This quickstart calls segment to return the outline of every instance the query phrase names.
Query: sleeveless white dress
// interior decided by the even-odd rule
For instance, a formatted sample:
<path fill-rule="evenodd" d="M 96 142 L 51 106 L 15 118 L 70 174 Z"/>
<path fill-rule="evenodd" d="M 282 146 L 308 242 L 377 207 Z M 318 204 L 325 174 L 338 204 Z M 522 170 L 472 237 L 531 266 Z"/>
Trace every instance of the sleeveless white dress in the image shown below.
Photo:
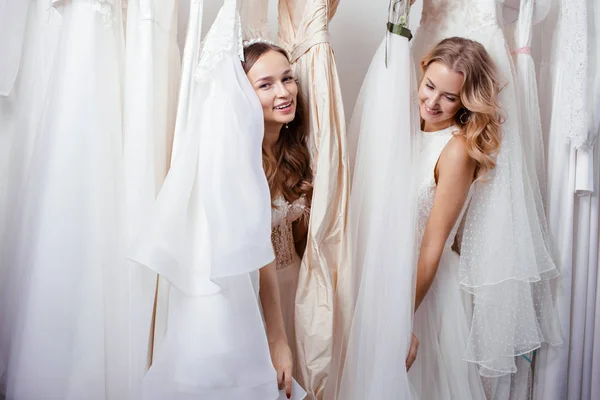
<path fill-rule="evenodd" d="M 519 109 L 518 91 L 514 65 L 501 26 L 498 1 L 492 0 L 424 0 L 421 22 L 412 42 L 414 60 L 417 67 L 423 55 L 444 38 L 459 36 L 477 41 L 483 45 L 496 65 L 502 89 L 498 95 L 503 121 L 501 126 L 502 142 L 496 158 L 496 167 L 489 174 L 490 179 L 474 182 L 471 191 L 471 203 L 464 217 L 464 232 L 458 269 L 458 282 L 462 289 L 474 296 L 472 313 L 469 325 L 469 339 L 461 357 L 479 365 L 479 373 L 482 377 L 493 378 L 516 373 L 518 356 L 529 353 L 545 343 L 555 345 L 561 342 L 559 328 L 549 282 L 559 275 L 552 256 L 540 190 L 536 183 L 535 174 L 527 160 L 525 142 L 532 133 L 523 121 L 529 117 Z M 458 349 L 453 343 L 450 349 Z"/>
<path fill-rule="evenodd" d="M 415 314 L 414 325 L 414 332 L 420 341 L 419 353 L 415 362 L 409 372 L 409 378 L 419 399 L 465 400 L 486 399 L 476 365 L 462 359 L 469 335 L 470 315 L 469 299 L 458 283 L 459 255 L 452 248 L 461 220 L 469 201 L 467 200 L 457 221 L 448 238 L 440 260 L 438 270 L 429 291 Z M 441 153 L 456 131 L 456 126 L 435 132 L 422 132 L 421 143 L 419 176 L 421 182 L 418 188 L 418 234 L 419 248 L 434 202 L 436 191 L 436 184 L 434 176 L 434 170 Z"/>

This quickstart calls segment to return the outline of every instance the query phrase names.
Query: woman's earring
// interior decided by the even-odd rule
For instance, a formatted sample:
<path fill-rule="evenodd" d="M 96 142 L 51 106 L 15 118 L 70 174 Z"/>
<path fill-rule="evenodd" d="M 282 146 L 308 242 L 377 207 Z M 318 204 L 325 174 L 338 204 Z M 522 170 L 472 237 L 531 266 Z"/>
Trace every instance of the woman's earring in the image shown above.
<path fill-rule="evenodd" d="M 289 127 L 289 126 L 286 122 L 285 127 L 287 130 Z"/>
<path fill-rule="evenodd" d="M 459 120 L 463 125 L 469 122 L 470 118 L 470 112 L 466 109 L 464 109 L 462 114 L 460 115 Z"/>

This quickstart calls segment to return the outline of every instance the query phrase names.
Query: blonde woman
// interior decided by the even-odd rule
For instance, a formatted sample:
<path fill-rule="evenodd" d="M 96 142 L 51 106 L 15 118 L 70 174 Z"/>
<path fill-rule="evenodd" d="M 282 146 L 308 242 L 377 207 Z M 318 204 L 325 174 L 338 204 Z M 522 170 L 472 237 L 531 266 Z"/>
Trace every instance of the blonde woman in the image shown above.
<path fill-rule="evenodd" d="M 469 321 L 458 282 L 459 255 L 452 249 L 461 218 L 468 205 L 473 182 L 495 168 L 495 159 L 501 140 L 497 95 L 500 90 L 495 65 L 481 44 L 467 39 L 451 38 L 443 41 L 424 57 L 421 64 L 424 75 L 419 87 L 419 110 L 422 121 L 420 164 L 420 184 L 418 190 L 418 237 L 420 241 L 417 276 L 416 298 L 415 333 L 421 342 L 420 353 L 409 375 L 420 398 L 455 399 L 483 399 L 484 395 L 476 365 L 462 361 L 463 350 L 469 334 Z"/>

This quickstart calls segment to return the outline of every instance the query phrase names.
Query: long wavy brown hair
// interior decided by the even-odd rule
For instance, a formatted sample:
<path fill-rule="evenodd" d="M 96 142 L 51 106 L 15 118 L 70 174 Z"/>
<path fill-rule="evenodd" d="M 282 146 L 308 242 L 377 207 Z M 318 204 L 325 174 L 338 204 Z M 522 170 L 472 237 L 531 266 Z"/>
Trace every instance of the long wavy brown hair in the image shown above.
<path fill-rule="evenodd" d="M 313 175 L 310 163 L 310 154 L 307 146 L 308 128 L 306 121 L 305 106 L 299 86 L 296 103 L 296 110 L 294 120 L 282 128 L 274 150 L 275 160 L 269 159 L 263 147 L 263 165 L 269 186 L 272 199 L 281 194 L 288 202 L 292 202 L 304 195 L 309 202 L 312 196 L 313 184 Z M 258 42 L 244 48 L 244 56 L 245 60 L 242 64 L 246 74 L 262 55 L 270 51 L 275 51 L 285 56 L 289 63 L 289 58 L 285 50 L 273 44 Z"/>
<path fill-rule="evenodd" d="M 495 167 L 497 154 L 502 140 L 501 129 L 502 118 L 500 114 L 500 106 L 498 102 L 498 95 L 501 90 L 496 66 L 484 46 L 477 42 L 456 36 L 442 40 L 421 60 L 421 67 L 424 73 L 431 64 L 437 62 L 443 64 L 449 69 L 463 76 L 464 81 L 460 96 L 463 107 L 455 114 L 454 121 L 460 132 L 466 139 L 468 153 L 477 165 L 477 176 L 481 176 Z"/>

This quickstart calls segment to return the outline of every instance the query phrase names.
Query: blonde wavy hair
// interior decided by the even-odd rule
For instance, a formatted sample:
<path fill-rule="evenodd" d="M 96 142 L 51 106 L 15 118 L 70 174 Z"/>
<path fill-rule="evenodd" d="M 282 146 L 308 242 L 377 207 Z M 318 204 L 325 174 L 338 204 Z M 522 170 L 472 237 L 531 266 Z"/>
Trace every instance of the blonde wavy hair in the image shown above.
<path fill-rule="evenodd" d="M 449 69 L 462 75 L 464 79 L 462 90 L 459 96 L 463 107 L 455 114 L 454 121 L 459 130 L 459 134 L 466 138 L 468 154 L 477 164 L 476 176 L 481 177 L 495 167 L 497 154 L 502 140 L 501 129 L 502 118 L 500 114 L 500 106 L 497 99 L 500 89 L 498 74 L 495 64 L 483 45 L 475 41 L 458 37 L 452 37 L 440 41 L 421 61 L 421 68 L 424 73 L 432 63 L 439 63 L 444 65 Z"/>

